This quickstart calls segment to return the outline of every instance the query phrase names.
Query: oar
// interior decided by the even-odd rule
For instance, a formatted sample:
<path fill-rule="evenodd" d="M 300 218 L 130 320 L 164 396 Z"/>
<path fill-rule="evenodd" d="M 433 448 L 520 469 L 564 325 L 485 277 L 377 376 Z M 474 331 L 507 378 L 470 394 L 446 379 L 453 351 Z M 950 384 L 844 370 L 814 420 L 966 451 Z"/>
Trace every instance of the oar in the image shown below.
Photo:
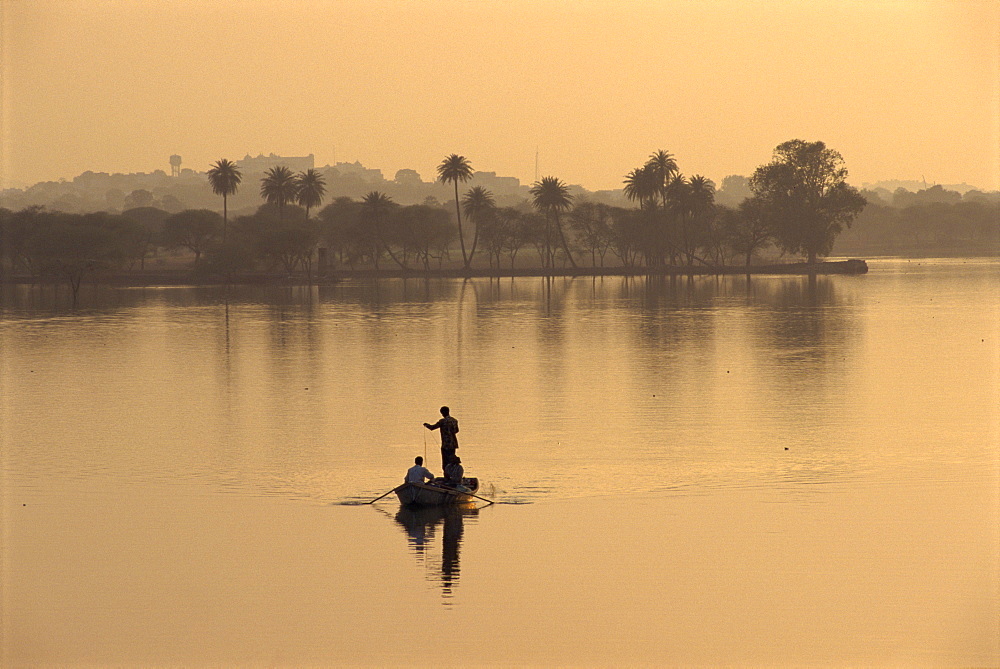
<path fill-rule="evenodd" d="M 368 504 L 372 504 L 377 501 L 381 500 L 381 499 L 394 492 L 395 492 L 398 487 L 397 485 L 397 488 L 394 488 L 390 490 L 376 498 L 368 502 L 365 503 Z"/>
<path fill-rule="evenodd" d="M 494 504 L 495 502 L 491 500 L 479 496 L 472 493 L 463 493 L 471 496 L 475 498 L 484 501 L 489 503 L 487 504 Z"/>

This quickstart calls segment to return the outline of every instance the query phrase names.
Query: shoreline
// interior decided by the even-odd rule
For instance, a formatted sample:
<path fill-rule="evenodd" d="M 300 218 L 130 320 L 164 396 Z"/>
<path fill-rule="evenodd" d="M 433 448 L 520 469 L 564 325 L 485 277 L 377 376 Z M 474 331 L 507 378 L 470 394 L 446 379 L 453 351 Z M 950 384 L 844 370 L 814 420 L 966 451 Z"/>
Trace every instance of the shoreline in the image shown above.
<path fill-rule="evenodd" d="M 310 279 L 303 275 L 291 275 L 268 273 L 247 273 L 234 276 L 228 281 L 221 277 L 194 277 L 191 270 L 136 270 L 87 276 L 85 283 L 128 287 L 165 285 L 178 286 L 198 286 L 226 284 L 239 285 L 325 285 L 356 278 L 403 278 L 408 279 L 465 278 L 566 277 L 591 276 L 669 276 L 774 275 L 857 275 L 868 273 L 868 263 L 860 258 L 840 261 L 716 267 L 699 266 L 695 267 L 668 266 L 655 268 L 641 267 L 518 268 L 510 269 L 483 268 L 463 269 L 386 269 L 328 270 Z M 49 276 L 35 277 L 22 275 L 0 278 L 0 284 L 38 284 L 47 285 L 65 283 L 61 278 Z"/>

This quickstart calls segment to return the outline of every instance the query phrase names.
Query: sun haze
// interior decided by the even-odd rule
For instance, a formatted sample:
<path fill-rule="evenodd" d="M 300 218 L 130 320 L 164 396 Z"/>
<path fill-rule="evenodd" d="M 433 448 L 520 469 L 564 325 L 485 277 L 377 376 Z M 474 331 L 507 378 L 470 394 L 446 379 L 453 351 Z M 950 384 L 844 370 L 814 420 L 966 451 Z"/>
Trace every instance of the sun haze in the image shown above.
<path fill-rule="evenodd" d="M 729 174 L 750 174 L 785 139 L 822 140 L 843 154 L 853 182 L 925 178 L 928 183 L 963 183 L 990 189 L 1000 188 L 998 121 L 1000 113 L 1000 10 L 993 0 L 862 1 L 826 0 L 666 2 L 508 0 L 504 2 L 349 0 L 340 1 L 124 0 L 2 0 L 2 176 L 5 187 L 72 177 L 84 171 L 135 172 L 167 168 L 168 155 L 181 154 L 187 167 L 202 171 L 220 157 L 238 159 L 247 154 L 316 155 L 316 165 L 358 160 L 391 176 L 399 168 L 413 168 L 429 181 L 442 157 L 453 152 L 468 156 L 474 167 L 531 182 L 538 170 L 593 190 L 620 187 L 622 176 L 659 148 L 675 153 L 682 171 L 719 180 Z"/>

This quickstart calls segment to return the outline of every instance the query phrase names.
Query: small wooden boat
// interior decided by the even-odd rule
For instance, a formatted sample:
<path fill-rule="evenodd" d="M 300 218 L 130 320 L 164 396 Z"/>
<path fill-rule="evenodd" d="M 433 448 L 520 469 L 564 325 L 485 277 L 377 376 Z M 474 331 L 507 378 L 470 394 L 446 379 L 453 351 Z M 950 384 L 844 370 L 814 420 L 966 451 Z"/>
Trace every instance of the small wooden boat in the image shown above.
<path fill-rule="evenodd" d="M 401 504 L 405 506 L 440 506 L 466 503 L 474 501 L 472 494 L 478 490 L 479 482 L 477 478 L 462 478 L 464 488 L 451 487 L 444 483 L 443 479 L 436 479 L 428 484 L 406 483 L 399 486 L 394 490 Z"/>

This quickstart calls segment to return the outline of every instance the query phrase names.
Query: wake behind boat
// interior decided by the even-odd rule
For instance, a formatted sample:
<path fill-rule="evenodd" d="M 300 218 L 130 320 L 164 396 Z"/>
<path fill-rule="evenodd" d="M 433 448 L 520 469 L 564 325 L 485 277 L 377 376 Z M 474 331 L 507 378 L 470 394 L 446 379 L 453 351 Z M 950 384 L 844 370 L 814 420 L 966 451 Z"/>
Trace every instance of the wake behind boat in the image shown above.
<path fill-rule="evenodd" d="M 439 506 L 472 502 L 479 497 L 475 495 L 479 487 L 479 478 L 462 478 L 462 486 L 450 486 L 442 479 L 436 479 L 428 483 L 418 483 L 408 482 L 404 483 L 393 490 L 403 506 Z"/>

